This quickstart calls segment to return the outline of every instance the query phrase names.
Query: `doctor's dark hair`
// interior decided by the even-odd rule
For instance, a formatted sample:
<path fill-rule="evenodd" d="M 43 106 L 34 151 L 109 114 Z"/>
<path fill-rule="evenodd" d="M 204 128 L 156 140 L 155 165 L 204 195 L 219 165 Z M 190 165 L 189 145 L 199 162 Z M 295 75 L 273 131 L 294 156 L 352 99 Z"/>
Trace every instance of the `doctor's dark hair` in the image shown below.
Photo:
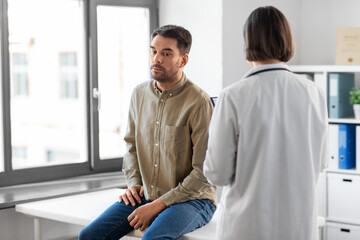
<path fill-rule="evenodd" d="M 264 7 L 259 7 L 252 12 L 246 21 L 243 32 L 245 43 L 245 49 L 246 59 L 249 61 L 259 61 L 272 59 L 276 59 L 282 62 L 286 62 L 290 60 L 294 54 L 295 49 L 290 26 L 285 16 L 277 8 L 270 6 L 266 6 Z"/>
<path fill-rule="evenodd" d="M 189 54 L 191 47 L 192 41 L 192 37 L 189 31 L 186 29 L 180 26 L 174 25 L 166 25 L 157 29 L 152 33 L 151 38 L 153 39 L 158 35 L 165 38 L 171 38 L 176 40 L 177 42 L 177 46 L 180 51 L 181 55 L 188 54 Z"/>

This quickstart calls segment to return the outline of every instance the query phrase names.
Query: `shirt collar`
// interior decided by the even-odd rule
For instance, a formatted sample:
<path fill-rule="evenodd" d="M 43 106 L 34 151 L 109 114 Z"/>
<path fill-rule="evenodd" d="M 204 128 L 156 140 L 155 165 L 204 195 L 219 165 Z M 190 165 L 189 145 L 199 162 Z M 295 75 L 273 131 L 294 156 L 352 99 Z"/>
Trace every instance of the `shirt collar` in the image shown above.
<path fill-rule="evenodd" d="M 187 81 L 188 81 L 186 76 L 183 72 L 181 78 L 175 85 L 170 88 L 165 90 L 162 92 L 160 91 L 156 85 L 157 80 L 153 80 L 153 88 L 155 92 L 156 95 L 160 97 L 166 95 L 173 96 L 177 94 L 184 88 Z"/>

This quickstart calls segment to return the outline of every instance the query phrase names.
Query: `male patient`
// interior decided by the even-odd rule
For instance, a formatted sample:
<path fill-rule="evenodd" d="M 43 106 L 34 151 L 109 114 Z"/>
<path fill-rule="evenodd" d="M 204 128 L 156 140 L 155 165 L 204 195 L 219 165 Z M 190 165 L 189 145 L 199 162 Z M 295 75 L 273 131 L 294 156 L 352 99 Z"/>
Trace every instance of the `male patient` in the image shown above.
<path fill-rule="evenodd" d="M 95 220 L 81 231 L 79 239 L 118 239 L 135 229 L 144 230 L 148 227 L 142 239 L 176 239 L 208 223 L 211 219 L 215 210 L 216 188 L 208 183 L 202 171 L 207 145 L 209 124 L 212 112 L 212 105 L 209 97 L 205 92 L 190 81 L 182 71 L 188 61 L 192 40 L 190 32 L 181 26 L 167 25 L 155 30 L 152 34 L 152 40 L 150 48 L 150 64 L 153 80 L 144 82 L 135 88 L 132 95 L 130 106 L 128 127 L 125 139 L 127 146 L 123 168 L 127 181 L 128 187 L 125 193 L 119 197 L 119 201 L 110 207 Z"/>

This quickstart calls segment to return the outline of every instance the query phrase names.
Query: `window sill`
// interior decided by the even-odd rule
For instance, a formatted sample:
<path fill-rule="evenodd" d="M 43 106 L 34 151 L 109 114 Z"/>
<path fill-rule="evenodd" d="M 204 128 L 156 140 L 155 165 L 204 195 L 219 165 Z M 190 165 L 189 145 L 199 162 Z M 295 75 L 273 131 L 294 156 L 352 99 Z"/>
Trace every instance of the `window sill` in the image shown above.
<path fill-rule="evenodd" d="M 118 187 L 126 188 L 126 180 L 124 174 L 121 172 L 113 172 L 109 173 L 94 174 L 61 180 L 38 183 L 26 184 L 0 188 L 0 209 L 3 209 L 13 207 L 17 204 L 46 199 L 71 195 L 75 194 L 88 192 L 111 188 Z"/>

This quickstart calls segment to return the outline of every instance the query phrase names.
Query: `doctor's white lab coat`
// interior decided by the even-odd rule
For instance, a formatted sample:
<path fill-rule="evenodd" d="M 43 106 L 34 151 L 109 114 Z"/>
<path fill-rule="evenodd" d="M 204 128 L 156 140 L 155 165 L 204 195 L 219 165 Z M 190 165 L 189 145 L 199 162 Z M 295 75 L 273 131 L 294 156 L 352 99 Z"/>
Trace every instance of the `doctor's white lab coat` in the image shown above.
<path fill-rule="evenodd" d="M 327 165 L 328 153 L 328 142 L 327 137 L 328 125 L 326 100 L 322 91 L 311 81 L 299 75 L 287 71 L 288 67 L 283 64 L 268 64 L 254 67 L 247 73 L 243 79 L 223 90 L 217 100 L 210 126 L 208 148 L 204 168 L 204 174 L 213 185 L 225 186 L 219 204 L 220 218 L 217 228 L 217 239 L 244 240 L 311 240 L 318 239 L 317 218 L 317 201 L 316 184 L 320 171 Z M 259 72 L 249 77 L 245 77 L 255 72 Z M 273 69 L 268 71 L 263 69 Z"/>

